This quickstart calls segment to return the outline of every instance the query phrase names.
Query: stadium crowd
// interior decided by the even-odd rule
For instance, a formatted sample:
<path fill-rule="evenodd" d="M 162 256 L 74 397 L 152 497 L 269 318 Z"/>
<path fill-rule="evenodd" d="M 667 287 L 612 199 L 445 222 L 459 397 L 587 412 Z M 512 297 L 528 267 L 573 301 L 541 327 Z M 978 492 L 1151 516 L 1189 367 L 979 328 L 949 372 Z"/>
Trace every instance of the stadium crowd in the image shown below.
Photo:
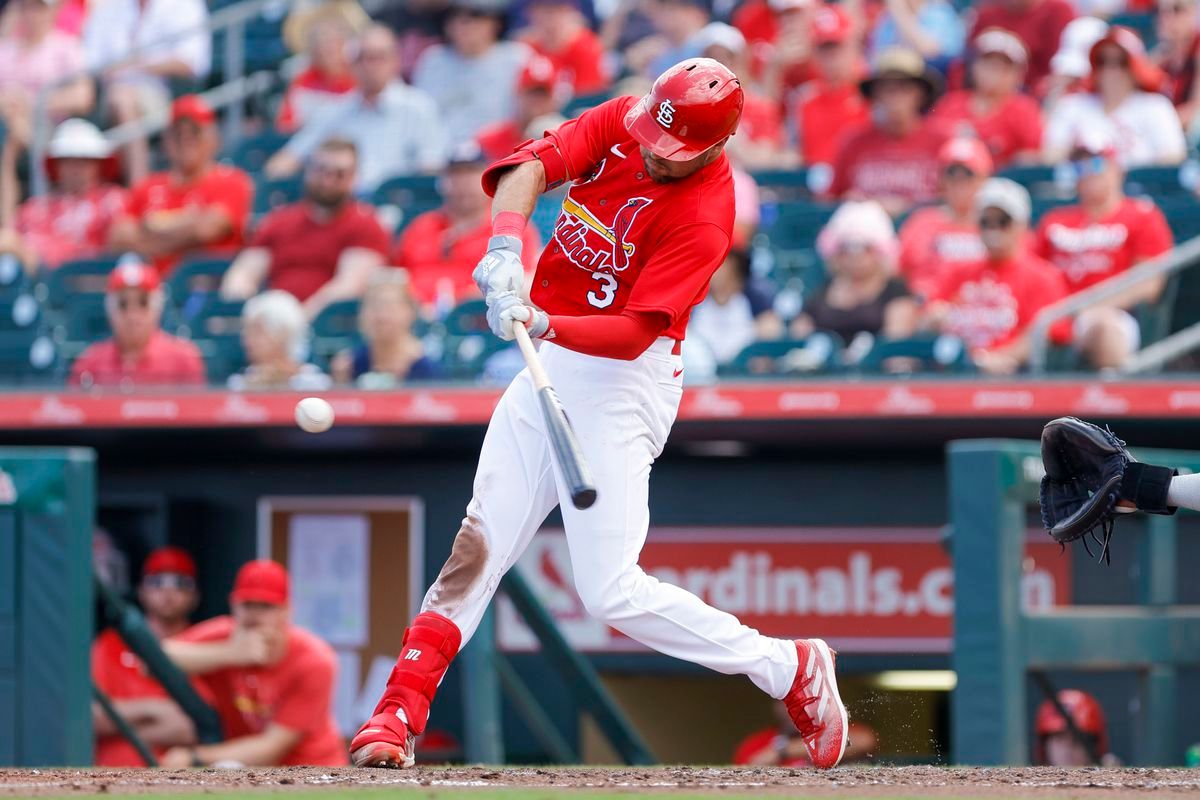
<path fill-rule="evenodd" d="M 1131 177 L 1176 172 L 1189 157 L 1189 136 L 1197 133 L 1200 15 L 1193 0 L 987 0 L 970 6 L 941 0 L 440 0 L 387 4 L 373 18 L 352 0 L 300 1 L 275 25 L 300 65 L 233 142 L 223 142 L 219 114 L 197 91 L 213 83 L 212 37 L 201 31 L 210 9 L 200 0 L 10 0 L 0 17 L 0 298 L 5 371 L 84 387 L 216 383 L 236 388 L 320 388 L 336 382 L 379 388 L 409 381 L 512 374 L 485 328 L 470 273 L 490 232 L 489 204 L 478 179 L 487 161 L 613 95 L 643 93 L 662 69 L 684 58 L 714 57 L 740 75 L 747 95 L 740 129 L 726 146 L 736 177 L 737 222 L 733 249 L 693 317 L 686 354 L 692 381 L 718 374 L 855 369 L 882 343 L 910 342 L 890 368 L 957 368 L 1007 376 L 1024 368 L 1030 352 L 1029 326 L 1041 309 L 1169 250 L 1191 219 L 1172 220 Z M 1073 367 L 1107 369 L 1124 364 L 1172 303 L 1160 277 L 1053 326 L 1051 339 Z M 537 210 L 523 250 L 530 269 L 554 233 L 559 195 Z M 159 136 L 125 135 L 116 149 L 100 129 L 156 117 L 169 120 Z M 34 196 L 26 152 L 44 135 L 49 191 Z"/>

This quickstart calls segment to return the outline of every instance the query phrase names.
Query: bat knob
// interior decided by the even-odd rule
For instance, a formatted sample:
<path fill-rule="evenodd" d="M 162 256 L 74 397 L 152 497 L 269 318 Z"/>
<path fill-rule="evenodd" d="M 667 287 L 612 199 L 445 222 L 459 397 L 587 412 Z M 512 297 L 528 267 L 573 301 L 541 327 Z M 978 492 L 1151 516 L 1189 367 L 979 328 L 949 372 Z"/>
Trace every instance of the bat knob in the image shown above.
<path fill-rule="evenodd" d="M 593 488 L 587 488 L 576 491 L 572 496 L 573 505 L 578 509 L 583 510 L 591 507 L 595 502 L 597 498 L 597 491 Z"/>

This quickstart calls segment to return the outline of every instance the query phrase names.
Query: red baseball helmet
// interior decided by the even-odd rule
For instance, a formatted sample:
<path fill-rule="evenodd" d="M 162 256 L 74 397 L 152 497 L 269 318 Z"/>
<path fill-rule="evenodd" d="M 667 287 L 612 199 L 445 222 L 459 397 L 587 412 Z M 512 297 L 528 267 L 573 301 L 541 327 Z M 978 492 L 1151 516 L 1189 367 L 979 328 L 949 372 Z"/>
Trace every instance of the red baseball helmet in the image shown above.
<path fill-rule="evenodd" d="M 1079 690 L 1068 689 L 1058 692 L 1057 698 L 1073 719 L 1075 726 L 1083 733 L 1096 738 L 1098 756 L 1108 753 L 1107 727 L 1103 712 L 1098 702 L 1092 695 Z M 1035 722 L 1035 731 L 1038 738 L 1036 755 L 1039 762 L 1044 762 L 1044 737 L 1067 731 L 1068 725 L 1051 701 L 1045 700 L 1038 710 Z"/>
<path fill-rule="evenodd" d="M 734 133 L 742 112 L 744 96 L 740 81 L 732 71 L 717 61 L 707 58 L 692 58 L 679 63 L 666 70 L 655 82 L 650 92 L 631 108 L 625 118 L 625 125 L 632 136 L 655 155 L 671 161 L 686 161 L 696 157 Z"/>

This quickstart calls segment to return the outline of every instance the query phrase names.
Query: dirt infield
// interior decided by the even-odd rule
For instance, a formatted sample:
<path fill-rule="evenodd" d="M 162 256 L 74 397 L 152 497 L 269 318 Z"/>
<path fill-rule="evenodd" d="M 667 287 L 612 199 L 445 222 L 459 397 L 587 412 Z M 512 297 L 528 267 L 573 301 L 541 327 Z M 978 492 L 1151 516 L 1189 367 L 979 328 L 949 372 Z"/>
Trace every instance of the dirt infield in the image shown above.
<path fill-rule="evenodd" d="M 228 792 L 239 795 L 298 790 L 335 794 L 340 797 L 368 795 L 366 790 L 386 788 L 403 797 L 447 797 L 496 796 L 552 798 L 581 793 L 615 796 L 713 794 L 732 796 L 942 797 L 1070 798 L 1151 796 L 1155 798 L 1200 798 L 1200 770 L 1123 768 L 1119 769 L 876 767 L 845 767 L 827 772 L 773 768 L 686 767 L 608 768 L 426 767 L 405 771 L 308 768 L 156 770 L 82 770 L 72 769 L 0 770 L 0 796 L 67 796 L 97 793 L 155 795 L 194 792 Z"/>

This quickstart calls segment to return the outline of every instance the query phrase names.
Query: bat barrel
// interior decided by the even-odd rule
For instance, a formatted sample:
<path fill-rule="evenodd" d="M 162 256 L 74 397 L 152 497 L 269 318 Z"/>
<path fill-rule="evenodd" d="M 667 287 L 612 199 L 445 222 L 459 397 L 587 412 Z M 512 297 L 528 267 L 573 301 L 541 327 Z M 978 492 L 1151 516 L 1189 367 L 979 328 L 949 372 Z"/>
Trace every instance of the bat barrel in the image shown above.
<path fill-rule="evenodd" d="M 586 509 L 593 505 L 597 498 L 597 491 L 588 466 L 582 455 L 578 442 L 559 399 L 551 386 L 545 386 L 539 390 L 539 396 L 552 448 L 570 493 L 573 505 L 579 509 Z"/>

